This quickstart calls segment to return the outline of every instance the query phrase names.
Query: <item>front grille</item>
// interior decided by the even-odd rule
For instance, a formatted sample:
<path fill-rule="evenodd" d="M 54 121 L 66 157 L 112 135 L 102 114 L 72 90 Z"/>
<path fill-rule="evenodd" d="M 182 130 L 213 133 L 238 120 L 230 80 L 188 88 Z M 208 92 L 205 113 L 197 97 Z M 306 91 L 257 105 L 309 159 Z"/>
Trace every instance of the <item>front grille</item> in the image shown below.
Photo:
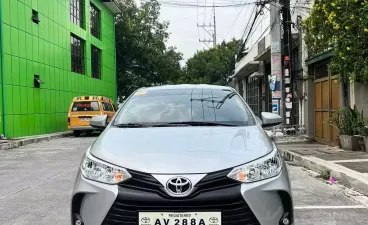
<path fill-rule="evenodd" d="M 240 187 L 239 183 L 230 179 L 226 176 L 230 171 L 227 170 L 209 174 L 205 177 L 195 186 L 195 190 L 190 196 L 183 198 L 174 198 L 167 195 L 162 186 L 155 178 L 148 174 L 134 171 L 129 171 L 133 177 L 128 181 L 119 185 L 119 193 L 116 200 L 101 225 L 138 225 L 138 215 L 140 211 L 155 212 L 221 212 L 222 218 L 222 225 L 259 225 L 258 221 L 249 207 L 240 194 Z"/>
<path fill-rule="evenodd" d="M 161 183 L 156 180 L 153 176 L 149 174 L 136 171 L 129 170 L 128 172 L 132 175 L 132 178 L 125 182 L 119 184 L 120 187 L 143 191 L 148 192 L 155 193 L 163 197 L 168 199 L 172 198 L 166 192 L 164 188 Z M 206 175 L 203 179 L 194 186 L 194 189 L 190 196 L 187 197 L 191 198 L 199 194 L 202 193 L 226 188 L 239 185 L 239 183 L 227 177 L 231 170 L 231 169 L 210 173 Z"/>
<path fill-rule="evenodd" d="M 131 178 L 125 182 L 119 184 L 120 188 L 121 187 L 148 192 L 150 192 L 158 194 L 162 196 L 167 196 L 167 195 L 164 190 L 162 184 L 155 179 L 151 174 L 144 173 L 136 171 L 129 170 L 128 172 L 129 172 L 132 177 L 133 178 Z"/>

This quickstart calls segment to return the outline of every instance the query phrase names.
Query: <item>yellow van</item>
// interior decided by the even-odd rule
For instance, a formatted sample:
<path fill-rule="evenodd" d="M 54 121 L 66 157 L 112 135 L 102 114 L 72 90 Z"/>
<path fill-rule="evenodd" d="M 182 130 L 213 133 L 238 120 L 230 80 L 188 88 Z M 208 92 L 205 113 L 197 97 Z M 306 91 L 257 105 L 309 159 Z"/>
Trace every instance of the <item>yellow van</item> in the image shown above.
<path fill-rule="evenodd" d="M 95 129 L 89 125 L 89 121 L 94 117 L 100 115 L 108 115 L 108 123 L 112 119 L 117 109 L 113 102 L 109 98 L 101 96 L 77 96 L 79 97 L 74 97 L 70 106 L 68 116 L 68 129 L 73 131 L 75 137 L 79 137 L 83 131 L 90 133 Z"/>

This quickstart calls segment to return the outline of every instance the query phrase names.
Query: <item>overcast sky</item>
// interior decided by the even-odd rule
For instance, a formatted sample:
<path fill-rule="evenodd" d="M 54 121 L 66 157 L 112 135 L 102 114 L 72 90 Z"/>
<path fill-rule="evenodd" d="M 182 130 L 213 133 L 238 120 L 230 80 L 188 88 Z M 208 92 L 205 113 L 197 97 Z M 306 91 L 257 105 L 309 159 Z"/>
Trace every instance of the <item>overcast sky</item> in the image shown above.
<path fill-rule="evenodd" d="M 213 24 L 213 8 L 187 8 L 162 5 L 161 8 L 161 20 L 170 22 L 169 30 L 170 34 L 169 45 L 176 46 L 178 50 L 184 54 L 184 58 L 187 59 L 191 57 L 196 51 L 207 47 L 203 43 L 199 43 L 199 39 L 210 39 L 211 37 L 201 28 L 197 28 L 197 20 L 199 24 Z M 224 40 L 228 41 L 234 37 L 239 38 L 242 36 L 246 24 L 253 5 L 242 5 L 237 7 L 223 8 L 216 8 L 217 38 L 217 43 L 220 43 Z M 254 0 L 214 0 L 215 5 L 232 4 L 236 4 L 248 2 L 254 2 Z M 197 0 L 158 0 L 158 2 L 176 2 L 192 4 L 197 4 Z M 198 5 L 213 5 L 213 0 L 198 0 Z"/>

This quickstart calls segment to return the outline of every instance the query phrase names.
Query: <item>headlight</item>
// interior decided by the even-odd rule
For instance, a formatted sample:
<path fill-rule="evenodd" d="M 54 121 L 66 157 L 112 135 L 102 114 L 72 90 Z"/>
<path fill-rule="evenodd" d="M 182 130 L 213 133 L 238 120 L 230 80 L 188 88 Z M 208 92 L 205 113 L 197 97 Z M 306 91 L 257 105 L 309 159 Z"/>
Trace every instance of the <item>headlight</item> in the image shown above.
<path fill-rule="evenodd" d="M 88 179 L 104 183 L 111 184 L 116 184 L 131 178 L 131 176 L 125 169 L 117 167 L 118 166 L 111 165 L 98 159 L 94 157 L 90 154 L 90 149 L 88 149 L 84 158 L 81 165 L 81 171 L 83 176 Z"/>
<path fill-rule="evenodd" d="M 241 182 L 249 183 L 266 179 L 279 175 L 281 171 L 282 167 L 282 158 L 275 147 L 272 152 L 264 157 L 254 161 L 235 168 L 228 174 L 228 177 Z"/>

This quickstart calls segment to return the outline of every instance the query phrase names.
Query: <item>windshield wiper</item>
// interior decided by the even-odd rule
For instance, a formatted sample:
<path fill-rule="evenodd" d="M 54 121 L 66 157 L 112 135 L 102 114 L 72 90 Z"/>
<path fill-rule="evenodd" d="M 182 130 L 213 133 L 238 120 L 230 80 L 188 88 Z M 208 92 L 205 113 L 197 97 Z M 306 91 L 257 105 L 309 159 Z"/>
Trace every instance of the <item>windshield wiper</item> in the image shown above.
<path fill-rule="evenodd" d="M 187 121 L 183 122 L 173 122 L 160 124 L 154 125 L 152 126 L 157 127 L 174 126 L 178 126 L 182 125 L 191 126 L 238 126 L 234 124 L 222 123 L 218 122 L 214 122 L 196 121 Z"/>
<path fill-rule="evenodd" d="M 145 125 L 137 123 L 127 123 L 123 124 L 115 124 L 114 126 L 121 128 L 133 128 L 146 127 Z"/>

